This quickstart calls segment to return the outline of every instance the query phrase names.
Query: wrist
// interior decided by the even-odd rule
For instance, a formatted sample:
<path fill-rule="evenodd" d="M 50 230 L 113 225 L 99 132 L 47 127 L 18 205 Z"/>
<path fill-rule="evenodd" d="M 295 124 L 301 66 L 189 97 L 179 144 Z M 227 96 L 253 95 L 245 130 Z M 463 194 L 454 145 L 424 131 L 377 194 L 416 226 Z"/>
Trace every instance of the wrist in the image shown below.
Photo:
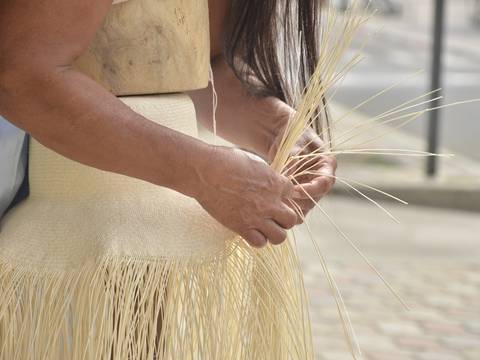
<path fill-rule="evenodd" d="M 206 167 L 212 152 L 212 145 L 201 140 L 161 126 L 156 126 L 147 134 L 150 146 L 145 147 L 153 151 L 148 151 L 144 161 L 138 163 L 143 167 L 146 174 L 144 179 L 159 186 L 166 187 L 193 198 L 198 198 L 200 190 L 201 178 L 202 171 Z"/>
<path fill-rule="evenodd" d="M 193 198 L 199 201 L 202 197 L 208 184 L 207 183 L 206 176 L 209 171 L 209 167 L 216 162 L 215 159 L 217 146 L 212 145 L 199 140 L 197 146 L 186 156 L 186 160 L 182 166 L 183 174 L 180 179 L 177 180 L 177 191 L 179 191 L 185 195 Z"/>

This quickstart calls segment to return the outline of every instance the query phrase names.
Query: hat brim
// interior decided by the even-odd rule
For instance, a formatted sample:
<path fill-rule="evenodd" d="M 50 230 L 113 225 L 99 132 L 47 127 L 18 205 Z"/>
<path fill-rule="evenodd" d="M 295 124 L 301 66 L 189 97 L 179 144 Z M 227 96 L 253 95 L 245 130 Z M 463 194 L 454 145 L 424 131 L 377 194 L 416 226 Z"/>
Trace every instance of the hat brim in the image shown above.
<path fill-rule="evenodd" d="M 70 201 L 49 198 L 31 197 L 18 205 L 9 212 L 2 221 L 0 231 L 0 255 L 3 259 L 28 266 L 62 269 L 80 266 L 88 260 L 111 256 L 126 256 L 134 258 L 165 259 L 180 257 L 196 258 L 200 259 L 217 257 L 224 252 L 238 236 L 213 218 L 193 199 L 166 188 L 161 188 L 157 197 L 150 194 L 124 194 L 120 196 Z"/>

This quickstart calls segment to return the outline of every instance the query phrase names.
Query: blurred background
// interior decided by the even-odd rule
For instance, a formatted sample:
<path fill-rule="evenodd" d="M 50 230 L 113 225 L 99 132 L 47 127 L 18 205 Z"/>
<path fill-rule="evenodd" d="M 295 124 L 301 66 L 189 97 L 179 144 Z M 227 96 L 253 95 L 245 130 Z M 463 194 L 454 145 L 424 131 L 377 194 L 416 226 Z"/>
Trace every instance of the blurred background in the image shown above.
<path fill-rule="evenodd" d="M 371 260 L 413 310 L 406 311 L 359 256 L 352 249 L 320 210 L 315 210 L 309 217 L 310 226 L 342 293 L 365 359 L 382 360 L 480 360 L 480 115 L 480 103 L 472 103 L 445 109 L 438 113 L 437 151 L 454 157 L 438 158 L 434 171 L 427 175 L 427 159 L 422 157 L 371 155 L 339 155 L 338 176 L 371 185 L 408 201 L 409 205 L 386 201 L 386 197 L 368 189 L 359 188 L 392 213 L 401 223 L 395 223 L 372 203 L 338 180 L 334 194 L 321 201 L 320 205 L 336 224 Z M 404 79 L 400 85 L 347 116 L 334 132 L 339 134 L 404 102 L 430 91 L 432 76 L 435 0 L 371 0 L 371 6 L 378 9 L 376 16 L 364 26 L 348 56 L 354 56 L 366 38 L 369 42 L 364 51 L 366 58 L 344 79 L 332 104 L 334 120 L 372 95 Z M 441 81 L 443 104 L 451 103 L 480 97 L 480 0 L 445 0 Z M 311 303 L 315 344 L 321 360 L 352 359 L 348 351 L 335 303 L 305 227 L 299 227 L 296 231 Z M 428 113 L 403 128 L 392 130 L 398 122 L 386 125 L 377 124 L 356 137 L 344 147 L 384 148 L 428 150 L 429 118 Z M 348 6 L 349 1 L 340 0 L 335 3 L 339 13 Z M 423 73 L 413 76 L 419 69 L 424 69 Z"/>

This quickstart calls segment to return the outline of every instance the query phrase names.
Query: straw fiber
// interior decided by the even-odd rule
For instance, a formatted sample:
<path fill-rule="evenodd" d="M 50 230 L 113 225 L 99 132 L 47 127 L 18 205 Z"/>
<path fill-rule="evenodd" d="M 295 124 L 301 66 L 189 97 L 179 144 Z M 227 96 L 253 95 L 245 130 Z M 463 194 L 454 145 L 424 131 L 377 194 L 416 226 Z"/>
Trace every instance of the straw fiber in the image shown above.
<path fill-rule="evenodd" d="M 39 359 L 183 359 L 313 359 L 308 309 L 301 272 L 293 242 L 289 240 L 280 246 L 255 250 L 207 214 L 195 200 L 176 192 L 139 180 L 89 167 L 63 157 L 32 139 L 30 158 L 31 196 L 8 213 L 1 223 L 0 242 L 0 359 L 10 360 Z M 119 98 L 133 109 L 151 120 L 192 136 L 197 136 L 195 111 L 190 99 L 183 94 Z"/>

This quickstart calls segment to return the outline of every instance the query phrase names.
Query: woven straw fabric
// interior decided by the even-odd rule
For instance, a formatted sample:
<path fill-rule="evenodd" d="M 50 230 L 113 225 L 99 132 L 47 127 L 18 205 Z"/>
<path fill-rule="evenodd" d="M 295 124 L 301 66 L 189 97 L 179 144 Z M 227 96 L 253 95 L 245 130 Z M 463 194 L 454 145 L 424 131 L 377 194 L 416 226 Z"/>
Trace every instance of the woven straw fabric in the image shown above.
<path fill-rule="evenodd" d="M 82 265 L 87 259 L 104 255 L 122 255 L 161 258 L 191 256 L 201 257 L 221 253 L 225 248 L 227 240 L 231 240 L 235 235 L 215 220 L 193 199 L 175 191 L 140 180 L 90 167 L 63 157 L 32 139 L 30 151 L 30 197 L 10 212 L 1 224 L 0 241 L 1 257 L 11 262 L 64 269 Z M 151 120 L 191 136 L 197 136 L 196 120 L 193 105 L 187 95 L 176 95 L 126 97 L 121 99 L 131 108 Z"/>

